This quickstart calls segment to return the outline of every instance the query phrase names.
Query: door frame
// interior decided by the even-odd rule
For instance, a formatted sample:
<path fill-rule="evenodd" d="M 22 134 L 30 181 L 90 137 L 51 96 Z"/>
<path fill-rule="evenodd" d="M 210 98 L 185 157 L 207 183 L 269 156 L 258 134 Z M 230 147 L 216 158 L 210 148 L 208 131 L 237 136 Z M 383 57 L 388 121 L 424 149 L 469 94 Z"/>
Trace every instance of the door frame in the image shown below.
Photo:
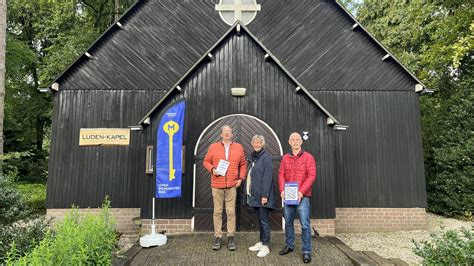
<path fill-rule="evenodd" d="M 283 156 L 283 149 L 280 140 L 275 132 L 267 123 L 260 119 L 256 117 L 250 115 L 244 114 L 230 114 L 232 115 L 227 115 L 219 118 L 210 123 L 202 132 L 197 140 L 193 155 L 196 157 L 198 148 L 201 140 L 202 138 L 209 129 L 211 127 L 218 122 L 223 119 L 234 116 L 239 116 L 248 117 L 257 120 L 270 130 L 272 133 L 275 139 L 277 140 L 280 152 L 280 156 Z M 192 204 L 192 208 L 196 207 L 195 206 L 195 202 L 196 174 L 196 162 L 194 162 L 193 165 L 193 185 Z M 191 230 L 194 231 L 194 214 L 191 221 Z M 284 229 L 284 218 L 282 215 L 282 229 Z"/>

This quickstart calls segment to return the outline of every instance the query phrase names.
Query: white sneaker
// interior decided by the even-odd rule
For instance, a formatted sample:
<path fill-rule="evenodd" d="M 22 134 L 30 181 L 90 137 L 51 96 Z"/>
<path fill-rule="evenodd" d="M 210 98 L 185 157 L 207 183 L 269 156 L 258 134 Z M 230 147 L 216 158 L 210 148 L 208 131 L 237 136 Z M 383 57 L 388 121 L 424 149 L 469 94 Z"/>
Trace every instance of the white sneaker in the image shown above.
<path fill-rule="evenodd" d="M 263 258 L 264 257 L 270 253 L 270 250 L 268 246 L 264 245 L 262 245 L 262 246 L 258 253 L 257 252 L 257 257 Z"/>
<path fill-rule="evenodd" d="M 260 251 L 260 249 L 261 249 L 263 245 L 262 242 L 259 242 L 254 245 L 255 246 L 249 247 L 250 252 L 251 251 Z"/>

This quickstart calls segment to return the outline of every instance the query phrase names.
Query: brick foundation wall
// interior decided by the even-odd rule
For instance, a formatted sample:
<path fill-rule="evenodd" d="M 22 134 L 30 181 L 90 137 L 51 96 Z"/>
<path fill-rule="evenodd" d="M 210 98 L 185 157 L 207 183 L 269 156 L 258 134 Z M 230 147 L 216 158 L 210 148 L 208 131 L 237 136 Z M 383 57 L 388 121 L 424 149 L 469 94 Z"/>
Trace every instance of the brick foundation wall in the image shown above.
<path fill-rule="evenodd" d="M 335 234 L 335 220 L 333 219 L 311 219 L 310 222 L 312 227 L 314 227 L 318 232 L 320 236 L 334 236 Z M 294 223 L 295 229 L 295 233 L 301 233 L 301 225 L 299 220 L 295 219 Z"/>
<path fill-rule="evenodd" d="M 156 229 L 157 232 L 166 231 L 166 234 L 177 234 L 188 233 L 192 232 L 192 219 L 155 219 Z M 334 219 L 311 219 L 311 225 L 316 228 L 321 236 L 331 235 L 335 235 L 335 223 Z M 151 229 L 151 219 L 143 219 L 142 222 L 142 226 L 140 234 L 141 235 L 149 234 Z M 299 220 L 295 219 L 295 233 L 301 233 L 301 228 Z"/>
<path fill-rule="evenodd" d="M 140 208 L 111 208 L 110 210 L 116 221 L 116 230 L 124 234 L 138 234 L 139 226 L 134 224 L 132 219 L 140 216 Z M 67 211 L 70 211 L 70 209 L 47 209 L 47 218 L 54 218 L 53 223 L 61 220 L 64 218 Z M 99 214 L 101 209 L 95 208 L 88 208 L 86 209 L 79 209 L 80 215 L 89 214 Z"/>
<path fill-rule="evenodd" d="M 356 232 L 383 232 L 396 231 L 419 230 L 426 229 L 426 212 L 424 208 L 336 208 L 335 228 L 337 233 Z"/>
<path fill-rule="evenodd" d="M 193 231 L 191 227 L 192 223 L 192 219 L 156 219 L 155 222 L 156 228 L 156 232 L 165 231 L 167 235 L 172 234 L 176 234 L 189 233 Z M 142 226 L 140 234 L 141 235 L 149 234 L 151 231 L 151 225 L 152 219 L 142 219 Z"/>
<path fill-rule="evenodd" d="M 426 213 L 424 208 L 336 208 L 336 219 L 311 219 L 311 226 L 315 228 L 321 236 L 335 235 L 335 233 L 358 232 L 382 232 L 412 230 L 421 230 L 426 229 Z M 151 229 L 151 219 L 145 219 L 141 220 L 142 227 L 135 224 L 132 219 L 140 216 L 140 208 L 112 208 L 111 211 L 117 222 L 117 231 L 127 234 L 137 234 L 144 235 L 149 233 Z M 192 232 L 192 219 L 155 219 L 157 233 L 160 231 L 165 231 L 169 234 L 179 234 Z M 71 209 L 47 209 L 47 218 L 55 217 L 55 221 L 63 220 L 65 213 Z M 100 209 L 89 209 L 78 209 L 81 214 L 91 213 L 98 214 Z M 295 219 L 295 233 L 301 233 L 301 228 L 299 220 Z"/>

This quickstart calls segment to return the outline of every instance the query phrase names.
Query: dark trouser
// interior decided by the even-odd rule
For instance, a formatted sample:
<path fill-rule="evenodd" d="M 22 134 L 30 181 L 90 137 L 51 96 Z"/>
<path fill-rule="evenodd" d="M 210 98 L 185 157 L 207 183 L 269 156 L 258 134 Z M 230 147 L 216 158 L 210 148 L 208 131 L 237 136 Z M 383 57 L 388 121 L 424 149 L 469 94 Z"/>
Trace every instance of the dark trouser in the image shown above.
<path fill-rule="evenodd" d="M 264 207 L 256 207 L 253 209 L 255 209 L 259 223 L 260 238 L 260 242 L 264 245 L 268 246 L 270 243 L 270 231 L 271 229 L 269 217 L 269 209 Z"/>
<path fill-rule="evenodd" d="M 311 234 L 310 213 L 310 197 L 303 197 L 298 205 L 287 205 L 285 204 L 284 208 L 285 228 L 286 240 L 286 244 L 289 248 L 294 249 L 295 247 L 295 240 L 294 219 L 297 211 L 299 216 L 302 230 L 302 239 L 303 245 L 302 249 L 303 253 L 307 253 L 311 254 L 312 250 Z"/>

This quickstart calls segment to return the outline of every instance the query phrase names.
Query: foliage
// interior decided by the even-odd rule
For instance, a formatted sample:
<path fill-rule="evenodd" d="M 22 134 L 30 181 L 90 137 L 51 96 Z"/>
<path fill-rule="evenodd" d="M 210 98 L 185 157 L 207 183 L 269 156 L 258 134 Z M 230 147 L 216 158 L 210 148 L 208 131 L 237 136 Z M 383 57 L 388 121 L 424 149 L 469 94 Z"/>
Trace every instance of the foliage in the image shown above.
<path fill-rule="evenodd" d="M 20 193 L 16 190 L 11 180 L 7 179 L 6 177 L 0 176 L 0 225 L 5 226 L 22 219 L 26 218 L 30 213 L 26 208 Z"/>
<path fill-rule="evenodd" d="M 46 192 L 46 185 L 41 183 L 32 184 L 30 183 L 16 183 L 16 187 L 22 196 L 22 198 L 25 203 L 32 212 L 38 214 L 45 214 L 46 208 L 45 210 Z"/>
<path fill-rule="evenodd" d="M 3 198 L 0 203 L 6 202 L 1 206 L 10 206 L 16 210 L 17 210 L 26 214 L 44 214 L 45 209 L 46 191 L 46 185 L 41 183 L 32 184 L 23 182 L 17 183 L 12 183 L 17 181 L 19 175 L 18 168 L 13 162 L 18 162 L 25 157 L 31 156 L 31 153 L 27 152 L 13 152 L 1 155 L 0 156 L 0 162 L 1 160 L 4 174 L 1 178 L 0 184 Z M 12 221 L 24 218 L 25 217 L 18 217 L 14 215 L 8 215 L 5 213 L 4 215 L 0 214 L 0 218 L 3 217 L 11 217 Z M 7 201 L 6 197 L 9 197 L 8 203 Z"/>
<path fill-rule="evenodd" d="M 23 257 L 19 257 L 18 251 L 16 247 L 16 243 L 11 245 L 11 250 L 8 255 L 7 264 L 22 265 L 110 265 L 112 260 L 112 252 L 114 249 L 117 241 L 114 229 L 114 220 L 110 212 L 110 202 L 107 198 L 103 203 L 100 215 L 96 216 L 90 214 L 83 217 L 80 216 L 77 208 L 73 208 L 66 216 L 64 220 L 58 223 L 55 228 L 54 232 L 49 233 L 33 250 Z"/>
<path fill-rule="evenodd" d="M 474 109 L 473 105 L 474 95 L 473 85 L 474 29 L 474 7 L 472 1 L 388 1 L 367 0 L 357 6 L 357 18 L 373 34 L 431 89 L 435 91 L 433 95 L 421 97 L 420 104 L 422 115 L 423 138 L 428 199 L 428 206 L 431 211 L 449 216 L 473 214 L 474 206 L 473 192 L 474 186 Z M 355 1 L 345 0 L 349 4 Z"/>
<path fill-rule="evenodd" d="M 343 6 L 355 16 L 357 15 L 357 12 L 360 6 L 362 5 L 363 1 L 364 0 L 337 0 L 337 2 L 338 2 L 343 5 Z"/>
<path fill-rule="evenodd" d="M 119 2 L 119 11 L 122 12 L 132 5 L 137 0 L 122 0 L 118 1 L 110 0 L 82 0 L 77 2 L 85 7 L 94 19 L 93 22 L 93 26 L 96 28 L 105 29 L 114 22 L 115 12 L 115 2 Z"/>
<path fill-rule="evenodd" d="M 443 100 L 439 102 L 437 97 L 427 99 L 422 103 L 425 109 L 432 108 L 429 116 L 424 118 L 424 131 L 425 143 L 430 146 L 425 148 L 427 175 L 428 200 L 429 208 L 432 212 L 444 214 L 450 216 L 470 216 L 474 209 L 474 169 L 473 165 L 474 145 L 474 90 L 473 66 L 471 62 L 468 69 L 460 71 L 464 72 L 459 81 L 444 80 L 443 88 L 448 88 L 450 92 L 443 96 Z"/>
<path fill-rule="evenodd" d="M 0 225 L 0 264 L 4 264 L 7 258 L 7 253 L 11 250 L 10 245 L 14 242 L 16 247 L 15 249 L 18 255 L 22 256 L 31 251 L 45 236 L 48 230 L 49 226 L 49 222 L 43 219 L 36 219 L 30 221 L 26 224 L 14 223 L 10 225 Z"/>
<path fill-rule="evenodd" d="M 3 176 L 4 176 L 9 180 L 15 181 L 18 179 L 19 173 L 18 167 L 16 163 L 21 161 L 24 157 L 28 157 L 31 156 L 31 152 L 11 152 L 4 154 L 0 154 L 0 160 L 2 164 Z"/>
<path fill-rule="evenodd" d="M 15 242 L 17 247 L 18 254 L 24 254 L 29 251 L 43 238 L 47 228 L 48 223 L 42 219 L 35 219 L 23 198 L 20 192 L 17 191 L 14 184 L 11 179 L 1 176 L 0 177 L 0 265 L 5 261 L 7 252 L 9 249 L 9 243 Z M 28 220 L 28 217 L 32 217 L 34 220 Z"/>
<path fill-rule="evenodd" d="M 38 88 L 47 86 L 70 64 L 113 22 L 115 0 L 64 0 L 60 1 L 46 0 L 8 0 L 8 15 L 6 61 L 6 87 L 4 129 L 5 143 L 4 149 L 6 153 L 17 152 L 29 152 L 29 156 L 18 158 L 12 158 L 9 163 L 18 170 L 18 179 L 22 181 L 37 182 L 44 182 L 47 176 L 47 165 L 51 126 L 52 107 L 51 96 L 39 93 Z M 120 5 L 120 10 L 124 10 L 132 4 L 133 0 L 121 0 Z"/>
<path fill-rule="evenodd" d="M 424 259 L 424 264 L 433 265 L 474 265 L 474 248 L 473 229 L 470 230 L 463 228 L 460 235 L 457 231 L 452 230 L 448 230 L 441 235 L 431 234 L 431 241 L 416 242 L 412 240 L 415 246 L 414 253 Z"/>

